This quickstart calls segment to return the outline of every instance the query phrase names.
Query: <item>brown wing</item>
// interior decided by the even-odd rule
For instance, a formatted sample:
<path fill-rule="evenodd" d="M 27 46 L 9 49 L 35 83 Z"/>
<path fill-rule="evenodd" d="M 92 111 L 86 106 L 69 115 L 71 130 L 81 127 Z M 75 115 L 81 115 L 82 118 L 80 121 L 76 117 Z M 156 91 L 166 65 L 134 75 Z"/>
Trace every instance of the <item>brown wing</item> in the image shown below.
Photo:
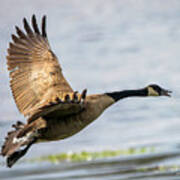
<path fill-rule="evenodd" d="M 51 50 L 47 39 L 46 30 L 46 19 L 45 15 L 42 19 L 42 32 L 39 31 L 36 20 L 35 15 L 32 15 L 32 23 L 33 31 L 27 22 L 25 17 L 23 21 L 26 34 L 16 26 L 16 31 L 18 36 L 12 34 L 13 43 L 10 43 L 9 46 L 7 59 L 8 69 L 10 72 L 10 83 L 13 95 L 20 112 L 25 115 L 29 115 L 33 114 L 33 110 L 46 105 L 50 102 L 57 98 L 62 98 L 68 93 L 74 92 L 64 77 L 61 68 L 55 55 Z"/>
<path fill-rule="evenodd" d="M 36 108 L 31 110 L 34 112 L 29 114 L 33 114 L 28 118 L 28 123 L 32 122 L 33 121 L 41 116 L 46 116 L 51 118 L 62 117 L 69 115 L 75 114 L 80 112 L 85 109 L 86 105 L 85 101 L 87 90 L 85 90 L 87 89 L 83 90 L 82 94 L 77 93 L 79 92 L 74 92 L 66 95 L 64 99 L 62 100 L 58 98 L 55 99 L 55 101 L 53 101 L 46 105 L 42 107 L 34 107 Z"/>

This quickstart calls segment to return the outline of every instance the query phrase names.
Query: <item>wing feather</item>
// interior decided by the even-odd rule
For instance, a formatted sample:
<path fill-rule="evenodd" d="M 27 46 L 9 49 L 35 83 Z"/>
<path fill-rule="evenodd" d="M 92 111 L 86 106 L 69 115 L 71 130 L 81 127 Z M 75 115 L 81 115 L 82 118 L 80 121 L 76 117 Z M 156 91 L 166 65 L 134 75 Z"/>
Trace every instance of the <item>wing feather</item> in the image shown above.
<path fill-rule="evenodd" d="M 34 112 L 30 114 L 32 114 L 28 119 L 28 123 L 29 123 L 38 118 L 41 116 L 46 116 L 56 118 L 62 117 L 78 113 L 84 110 L 86 106 L 86 100 L 85 102 L 87 90 L 85 89 L 80 95 L 78 92 L 74 92 L 66 95 L 63 99 L 61 99 L 58 97 L 55 98 L 57 99 L 51 99 L 51 101 L 46 105 L 41 107 L 41 105 L 38 105 L 34 107 L 35 108 L 31 110 Z"/>
<path fill-rule="evenodd" d="M 24 28 L 26 31 L 29 37 L 33 37 L 34 35 L 34 34 L 26 19 L 25 17 L 23 20 L 24 24 Z M 21 36 L 20 35 L 20 37 L 21 37 Z"/>
<path fill-rule="evenodd" d="M 36 34 L 40 35 L 40 33 L 37 23 L 35 15 L 33 15 L 32 18 L 32 25 L 34 30 Z"/>
<path fill-rule="evenodd" d="M 32 15 L 32 29 L 25 18 L 23 20 L 25 32 L 16 26 L 16 31 L 17 35 L 12 35 L 13 42 L 10 42 L 8 50 L 7 61 L 8 69 L 10 72 L 10 84 L 15 101 L 20 112 L 26 116 L 31 115 L 36 111 L 36 108 L 45 106 L 51 101 L 57 97 L 64 97 L 64 94 L 72 93 L 74 91 L 72 89 L 62 74 L 62 70 L 59 64 L 56 55 L 52 51 L 49 44 L 47 39 L 46 26 L 46 18 L 47 17 L 43 16 L 42 21 L 42 26 L 41 33 L 38 27 L 35 15 Z"/>
<path fill-rule="evenodd" d="M 46 16 L 43 16 L 42 21 L 42 35 L 45 39 L 47 37 L 46 28 Z"/>

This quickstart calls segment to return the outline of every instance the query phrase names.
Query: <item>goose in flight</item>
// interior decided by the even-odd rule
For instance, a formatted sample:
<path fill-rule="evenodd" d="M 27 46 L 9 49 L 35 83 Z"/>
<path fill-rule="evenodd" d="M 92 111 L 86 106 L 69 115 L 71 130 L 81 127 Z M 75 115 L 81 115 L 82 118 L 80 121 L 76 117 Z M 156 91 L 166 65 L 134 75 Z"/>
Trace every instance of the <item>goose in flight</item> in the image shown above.
<path fill-rule="evenodd" d="M 80 131 L 100 116 L 101 113 L 107 108 L 116 102 L 124 98 L 131 97 L 164 96 L 170 96 L 171 91 L 166 90 L 155 84 L 152 84 L 144 88 L 135 90 L 127 90 L 90 95 L 86 95 L 87 91 L 86 89 L 79 93 L 73 90 L 63 75 L 61 67 L 56 56 L 51 49 L 47 38 L 46 29 L 46 16 L 43 16 L 42 21 L 41 31 L 40 31 L 34 14 L 32 17 L 32 28 L 24 17 L 23 21 L 25 32 L 16 26 L 16 35 L 12 34 L 12 40 L 9 44 L 7 59 L 7 63 L 10 76 L 10 85 L 14 99 L 19 110 L 27 119 L 27 123 L 25 124 L 19 121 L 12 126 L 15 130 L 10 131 L 7 136 L 1 150 L 1 155 L 7 157 L 7 166 L 12 167 L 15 162 L 22 157 L 33 144 L 41 142 L 45 142 L 59 140 L 70 137 Z"/>

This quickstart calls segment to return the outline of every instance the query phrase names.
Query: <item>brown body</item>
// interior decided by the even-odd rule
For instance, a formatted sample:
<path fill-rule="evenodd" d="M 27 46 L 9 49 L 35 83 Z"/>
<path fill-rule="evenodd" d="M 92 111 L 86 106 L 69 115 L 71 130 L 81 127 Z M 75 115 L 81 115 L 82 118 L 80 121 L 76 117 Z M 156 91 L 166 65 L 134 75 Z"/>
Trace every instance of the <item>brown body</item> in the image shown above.
<path fill-rule="evenodd" d="M 102 95 L 93 95 L 87 96 L 85 102 L 84 100 L 85 107 L 82 111 L 76 114 L 68 116 L 62 117 L 57 117 L 59 116 L 49 114 L 49 115 L 45 117 L 41 117 L 33 122 L 31 122 L 37 125 L 33 126 L 44 130 L 40 131 L 39 135 L 37 143 L 38 142 L 47 141 L 51 141 L 63 139 L 73 135 L 79 132 L 80 131 L 100 116 L 105 109 L 114 103 L 114 100 L 110 97 L 104 94 Z"/>

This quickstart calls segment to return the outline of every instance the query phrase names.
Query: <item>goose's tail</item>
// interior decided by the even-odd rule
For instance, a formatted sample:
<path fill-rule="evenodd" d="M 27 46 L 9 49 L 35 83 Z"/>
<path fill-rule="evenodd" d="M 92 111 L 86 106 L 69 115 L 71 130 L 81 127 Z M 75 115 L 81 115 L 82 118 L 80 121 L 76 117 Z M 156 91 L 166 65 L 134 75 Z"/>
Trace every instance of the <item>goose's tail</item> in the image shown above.
<path fill-rule="evenodd" d="M 8 167 L 12 167 L 15 162 L 23 156 L 24 156 L 27 151 L 34 142 L 35 144 L 36 139 L 32 136 L 32 133 L 31 128 L 19 121 L 15 124 L 11 126 L 16 130 L 14 130 L 9 132 L 6 138 L 5 139 L 4 145 L 2 146 L 1 153 L 2 156 L 6 156 L 7 158 L 7 165 Z M 23 149 L 19 149 L 24 146 L 26 147 Z"/>

